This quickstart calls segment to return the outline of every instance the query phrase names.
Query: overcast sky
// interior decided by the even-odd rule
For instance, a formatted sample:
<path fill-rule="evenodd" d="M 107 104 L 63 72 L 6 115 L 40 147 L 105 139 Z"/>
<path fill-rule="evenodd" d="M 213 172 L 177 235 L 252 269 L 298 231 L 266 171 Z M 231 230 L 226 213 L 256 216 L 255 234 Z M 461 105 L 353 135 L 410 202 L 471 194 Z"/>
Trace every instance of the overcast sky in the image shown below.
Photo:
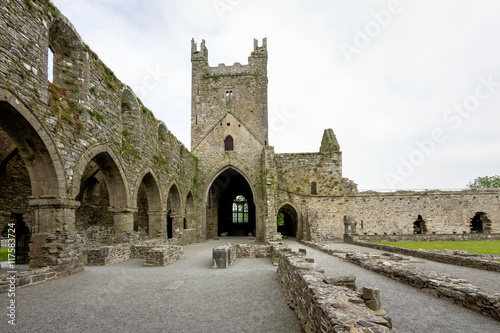
<path fill-rule="evenodd" d="M 354 180 L 360 189 L 404 189 L 463 188 L 471 180 L 479 176 L 500 174 L 500 2 L 496 0 L 406 0 L 280 1 L 246 0 L 53 0 L 54 4 L 69 18 L 83 39 L 115 73 L 120 80 L 131 87 L 144 103 L 189 149 L 190 145 L 190 99 L 191 79 L 190 42 L 193 37 L 199 44 L 205 38 L 210 65 L 241 63 L 246 65 L 255 39 L 268 38 L 268 58 L 270 143 L 277 152 L 318 152 L 324 128 L 333 128 L 343 152 L 343 176 Z"/>

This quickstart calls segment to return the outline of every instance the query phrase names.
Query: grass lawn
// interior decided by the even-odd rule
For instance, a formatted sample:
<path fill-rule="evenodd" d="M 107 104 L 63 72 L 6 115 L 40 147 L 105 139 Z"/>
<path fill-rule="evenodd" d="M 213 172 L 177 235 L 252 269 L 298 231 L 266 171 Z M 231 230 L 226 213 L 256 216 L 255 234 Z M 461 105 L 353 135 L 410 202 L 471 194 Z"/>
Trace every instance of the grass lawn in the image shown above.
<path fill-rule="evenodd" d="M 0 262 L 7 261 L 8 261 L 8 249 L 6 248 L 4 249 L 0 249 Z"/>
<path fill-rule="evenodd" d="M 446 249 L 455 250 L 464 250 L 470 253 L 492 254 L 496 255 L 500 255 L 500 241 L 453 241 L 449 242 L 376 242 L 374 243 L 388 245 L 399 247 L 412 249 L 435 250 L 442 250 Z"/>

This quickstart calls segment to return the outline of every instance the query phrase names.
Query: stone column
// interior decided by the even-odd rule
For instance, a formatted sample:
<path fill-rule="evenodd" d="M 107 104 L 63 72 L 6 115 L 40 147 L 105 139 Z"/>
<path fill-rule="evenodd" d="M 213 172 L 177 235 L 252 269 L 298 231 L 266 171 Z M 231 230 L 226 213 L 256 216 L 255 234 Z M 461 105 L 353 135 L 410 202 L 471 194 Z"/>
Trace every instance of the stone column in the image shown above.
<path fill-rule="evenodd" d="M 180 237 L 182 236 L 181 230 L 183 230 L 184 219 L 184 215 L 182 214 L 171 214 L 172 222 L 172 236 L 173 238 Z"/>
<path fill-rule="evenodd" d="M 39 197 L 29 197 L 29 205 L 34 209 L 35 223 L 34 233 L 31 237 L 30 258 L 30 268 L 37 268 L 49 266 L 59 266 L 64 271 L 72 272 L 76 270 L 83 270 L 83 265 L 81 253 L 78 243 L 78 238 L 75 229 L 75 210 L 80 206 L 80 202 L 74 200 L 52 196 L 43 196 Z"/>
<path fill-rule="evenodd" d="M 149 232 L 149 239 L 158 238 L 156 237 L 161 237 L 166 233 L 167 223 L 167 211 L 150 211 L 148 212 Z"/>
<path fill-rule="evenodd" d="M 113 217 L 113 221 L 114 227 L 115 232 L 129 231 L 133 231 L 134 212 L 138 212 L 136 208 L 122 207 L 112 207 L 107 210 L 114 213 Z"/>

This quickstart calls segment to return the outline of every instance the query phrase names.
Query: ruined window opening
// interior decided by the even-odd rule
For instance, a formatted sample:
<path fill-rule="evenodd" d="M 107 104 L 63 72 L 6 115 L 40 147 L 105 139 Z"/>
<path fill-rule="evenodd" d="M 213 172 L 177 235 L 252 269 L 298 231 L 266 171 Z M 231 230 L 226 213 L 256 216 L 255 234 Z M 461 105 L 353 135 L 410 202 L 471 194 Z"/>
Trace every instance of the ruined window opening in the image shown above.
<path fill-rule="evenodd" d="M 226 151 L 233 151 L 234 147 L 233 138 L 231 136 L 227 136 L 224 141 L 225 152 Z"/>
<path fill-rule="evenodd" d="M 183 219 L 183 229 L 187 229 L 187 220 L 185 216 Z"/>
<path fill-rule="evenodd" d="M 227 123 L 227 126 L 230 126 L 230 123 Z"/>
<path fill-rule="evenodd" d="M 47 52 L 47 80 L 52 83 L 53 83 L 54 77 L 53 79 L 54 73 L 54 54 L 52 50 L 49 45 Z"/>
<path fill-rule="evenodd" d="M 417 219 L 413 224 L 413 233 L 416 234 L 426 234 L 427 232 L 426 222 L 423 219 L 421 215 L 418 215 Z"/>
<path fill-rule="evenodd" d="M 313 181 L 312 183 L 311 181 L 311 193 L 312 195 L 316 195 L 317 193 L 317 182 Z"/>
<path fill-rule="evenodd" d="M 249 222 L 248 217 L 248 203 L 246 199 L 243 195 L 237 195 L 233 202 L 232 209 L 232 223 L 247 223 Z"/>
<path fill-rule="evenodd" d="M 470 232 L 473 233 L 490 233 L 491 231 L 491 220 L 488 218 L 486 213 L 482 212 L 477 212 L 471 220 L 470 223 Z"/>

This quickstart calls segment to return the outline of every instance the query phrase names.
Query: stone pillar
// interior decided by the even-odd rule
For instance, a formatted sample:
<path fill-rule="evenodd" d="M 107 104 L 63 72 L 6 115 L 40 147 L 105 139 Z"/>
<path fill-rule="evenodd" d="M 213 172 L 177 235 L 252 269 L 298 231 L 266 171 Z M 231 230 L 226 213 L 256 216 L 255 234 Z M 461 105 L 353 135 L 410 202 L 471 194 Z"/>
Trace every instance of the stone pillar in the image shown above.
<path fill-rule="evenodd" d="M 113 207 L 108 209 L 109 211 L 114 213 L 113 217 L 113 221 L 114 227 L 115 232 L 129 231 L 133 231 L 134 212 L 137 212 L 137 209 L 125 207 Z"/>
<path fill-rule="evenodd" d="M 149 238 L 151 239 L 155 238 L 160 237 L 166 233 L 167 221 L 167 211 L 150 211 L 148 212 L 149 232 Z"/>
<path fill-rule="evenodd" d="M 34 233 L 31 237 L 30 258 L 30 268 L 37 268 L 49 266 L 59 266 L 64 271 L 72 272 L 76 270 L 83 270 L 83 265 L 81 253 L 78 244 L 78 238 L 75 229 L 75 210 L 79 207 L 80 203 L 74 200 L 52 196 L 43 196 L 39 197 L 29 197 L 29 205 L 34 209 L 35 223 Z"/>
<path fill-rule="evenodd" d="M 181 237 L 181 230 L 183 230 L 184 219 L 184 215 L 180 214 L 173 214 L 172 216 L 171 214 L 172 222 L 172 238 Z"/>

